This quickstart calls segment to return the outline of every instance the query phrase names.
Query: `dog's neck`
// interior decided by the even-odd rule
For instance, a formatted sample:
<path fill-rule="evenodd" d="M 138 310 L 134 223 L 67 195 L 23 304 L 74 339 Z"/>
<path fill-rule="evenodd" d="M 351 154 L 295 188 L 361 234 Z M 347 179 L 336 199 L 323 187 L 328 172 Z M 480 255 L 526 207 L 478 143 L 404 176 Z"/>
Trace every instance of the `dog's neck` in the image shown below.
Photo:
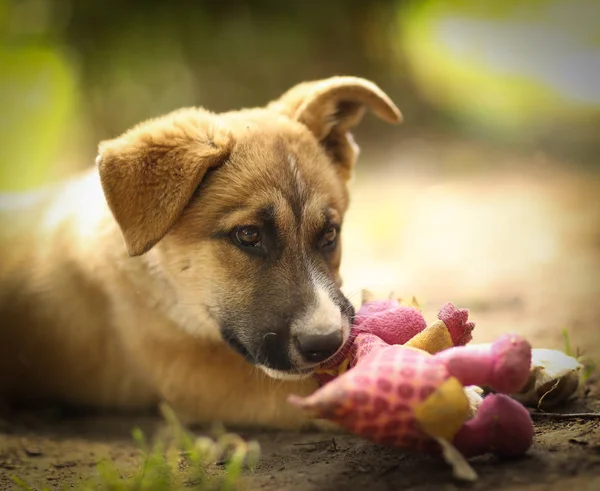
<path fill-rule="evenodd" d="M 161 257 L 161 243 L 143 255 L 134 257 L 128 255 L 121 232 L 105 201 L 97 174 L 91 173 L 85 178 L 89 207 L 83 207 L 73 210 L 70 219 L 75 221 L 73 236 L 69 237 L 70 249 L 74 254 L 82 256 L 86 260 L 78 262 L 90 270 L 86 273 L 93 275 L 94 269 L 101 269 L 112 277 L 111 289 L 105 293 L 119 301 L 111 303 L 129 309 L 135 317 L 137 312 L 150 312 L 155 316 L 162 316 L 183 332 L 208 341 L 221 342 L 217 322 L 211 314 L 211 308 L 200 295 L 189 299 L 189 292 L 181 290 L 162 264 Z M 96 234 L 92 240 L 92 230 Z"/>

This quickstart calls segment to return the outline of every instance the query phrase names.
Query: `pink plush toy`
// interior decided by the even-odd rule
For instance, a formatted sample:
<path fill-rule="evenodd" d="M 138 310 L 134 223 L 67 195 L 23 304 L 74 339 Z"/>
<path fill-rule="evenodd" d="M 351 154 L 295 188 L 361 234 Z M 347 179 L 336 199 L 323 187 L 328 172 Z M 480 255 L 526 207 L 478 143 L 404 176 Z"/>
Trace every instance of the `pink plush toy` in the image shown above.
<path fill-rule="evenodd" d="M 428 326 L 418 309 L 400 305 L 396 300 L 366 302 L 357 314 L 350 341 L 345 351 L 325 366 L 319 376 L 324 386 L 306 398 L 291 396 L 290 402 L 307 410 L 317 417 L 328 419 L 363 437 L 378 443 L 389 444 L 409 450 L 440 452 L 454 465 L 463 456 L 468 457 L 489 452 L 504 456 L 513 456 L 525 453 L 532 443 L 533 427 L 528 411 L 520 404 L 504 394 L 490 395 L 484 399 L 475 415 L 465 391 L 465 386 L 486 386 L 505 394 L 519 391 L 528 380 L 531 360 L 531 348 L 528 342 L 518 335 L 504 335 L 489 347 L 461 346 L 471 341 L 474 324 L 468 321 L 468 311 L 447 304 L 441 309 L 436 322 Z M 461 477 L 469 478 L 469 471 Z"/>

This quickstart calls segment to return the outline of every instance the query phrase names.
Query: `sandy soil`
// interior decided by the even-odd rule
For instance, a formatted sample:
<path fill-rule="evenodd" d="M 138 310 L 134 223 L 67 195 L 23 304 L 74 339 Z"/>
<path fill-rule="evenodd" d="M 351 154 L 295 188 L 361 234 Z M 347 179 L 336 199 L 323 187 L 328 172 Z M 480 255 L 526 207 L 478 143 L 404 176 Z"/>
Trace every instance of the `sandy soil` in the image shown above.
<path fill-rule="evenodd" d="M 600 358 L 600 174 L 578 170 L 570 162 L 556 163 L 541 155 L 523 157 L 471 144 L 432 144 L 417 139 L 407 140 L 384 156 L 368 152 L 362 157 L 383 163 L 376 168 L 360 171 L 354 183 L 353 206 L 346 222 L 344 272 L 346 293 L 357 302 L 365 285 L 381 295 L 393 290 L 398 296 L 416 295 L 429 319 L 434 318 L 438 307 L 448 300 L 471 310 L 471 316 L 477 323 L 475 341 L 488 341 L 507 330 L 525 334 L 536 347 L 564 348 L 563 329 L 568 330 L 571 344 L 598 362 Z M 600 419 L 537 420 L 534 446 L 526 457 L 511 462 L 483 456 L 472 461 L 481 479 L 468 487 L 453 480 L 448 467 L 436 459 L 406 454 L 343 435 L 276 433 L 245 434 L 261 441 L 263 458 L 256 472 L 243 477 L 246 489 L 285 490 L 449 490 L 458 488 L 512 490 L 562 490 L 572 486 L 580 491 L 600 489 Z M 15 474 L 41 488 L 42 483 L 54 488 L 75 484 L 95 472 L 96 462 L 109 457 L 127 472 L 140 458 L 129 437 L 132 426 L 138 425 L 151 436 L 161 425 L 160 420 L 150 417 L 133 419 L 112 416 L 68 417 L 35 414 L 0 421 L 0 489 L 11 489 L 10 474 Z M 600 411 L 600 377 L 596 373 L 589 382 L 587 396 L 560 411 Z"/>
<path fill-rule="evenodd" d="M 454 481 L 447 466 L 436 459 L 376 446 L 351 436 L 310 433 L 247 433 L 242 436 L 256 439 L 261 443 L 262 459 L 257 470 L 243 477 L 243 489 L 285 490 L 294 491 L 375 490 L 409 489 L 414 490 L 494 489 L 509 490 L 564 490 L 571 486 L 581 491 L 595 491 L 600 488 L 600 420 L 573 419 L 537 421 L 534 446 L 525 457 L 514 461 L 503 461 L 486 456 L 473 459 L 473 465 L 479 475 L 479 480 L 470 486 Z M 155 418 L 139 418 L 135 420 L 115 417 L 102 417 L 55 420 L 47 417 L 42 419 L 34 418 L 4 427 L 0 455 L 0 489 L 13 489 L 8 475 L 15 474 L 41 489 L 41 484 L 56 489 L 71 485 L 92 474 L 98 461 L 108 458 L 117 463 L 125 474 L 139 462 L 139 453 L 130 440 L 130 429 L 134 424 L 140 426 L 149 436 L 160 429 L 161 421 Z M 568 409 L 600 411 L 600 385 L 597 380 L 586 402 Z M 211 472 L 219 472 L 219 466 L 212 466 Z"/>

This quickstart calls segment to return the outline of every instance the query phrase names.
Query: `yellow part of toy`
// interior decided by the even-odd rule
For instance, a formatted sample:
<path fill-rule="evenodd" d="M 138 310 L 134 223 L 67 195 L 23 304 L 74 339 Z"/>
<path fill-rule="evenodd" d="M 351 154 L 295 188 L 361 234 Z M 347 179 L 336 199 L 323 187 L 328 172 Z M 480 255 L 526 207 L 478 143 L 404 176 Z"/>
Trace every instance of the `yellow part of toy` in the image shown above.
<path fill-rule="evenodd" d="M 444 322 L 440 320 L 438 320 L 406 342 L 404 346 L 420 349 L 429 353 L 434 354 L 453 346 L 452 338 Z"/>
<path fill-rule="evenodd" d="M 462 384 L 455 377 L 450 377 L 433 393 L 414 409 L 415 418 L 423 431 L 434 438 L 442 438 L 451 441 L 467 419 L 469 414 L 469 403 Z"/>
<path fill-rule="evenodd" d="M 397 301 L 398 301 L 400 305 L 414 308 L 418 310 L 418 311 L 422 311 L 421 307 L 415 296 L 412 296 L 410 300 L 405 300 L 401 298 L 398 298 Z"/>

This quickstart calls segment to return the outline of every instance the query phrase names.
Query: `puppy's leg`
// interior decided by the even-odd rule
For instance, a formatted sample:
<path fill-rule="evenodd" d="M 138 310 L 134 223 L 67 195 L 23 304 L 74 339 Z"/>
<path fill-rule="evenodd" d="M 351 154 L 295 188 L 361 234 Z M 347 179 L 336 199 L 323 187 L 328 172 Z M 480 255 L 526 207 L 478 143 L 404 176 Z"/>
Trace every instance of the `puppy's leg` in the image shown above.
<path fill-rule="evenodd" d="M 226 427 L 237 426 L 258 426 L 276 428 L 300 428 L 310 423 L 310 416 L 287 402 L 289 394 L 307 396 L 317 388 L 317 382 L 311 377 L 301 380 L 275 380 L 256 367 L 252 365 L 224 345 L 216 344 L 210 345 L 194 344 L 186 340 L 182 342 L 162 342 L 158 345 L 150 346 L 143 351 L 145 369 L 162 400 L 171 407 L 186 424 L 208 424 L 221 421 Z"/>

